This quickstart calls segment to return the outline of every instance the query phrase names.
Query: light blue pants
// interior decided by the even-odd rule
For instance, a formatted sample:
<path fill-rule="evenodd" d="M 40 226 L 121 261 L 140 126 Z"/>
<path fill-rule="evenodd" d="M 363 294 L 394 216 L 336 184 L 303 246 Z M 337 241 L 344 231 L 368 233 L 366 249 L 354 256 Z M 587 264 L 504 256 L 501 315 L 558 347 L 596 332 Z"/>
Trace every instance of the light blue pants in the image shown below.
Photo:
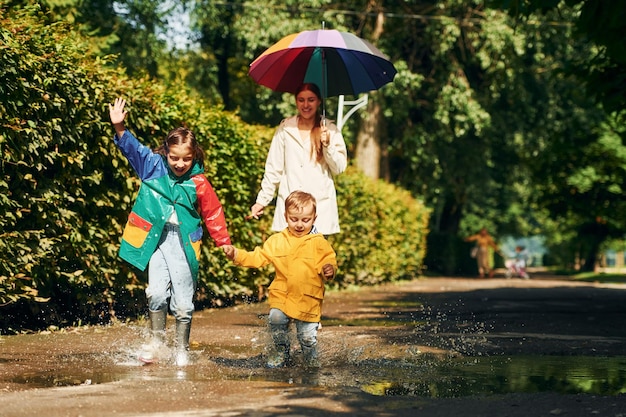
<path fill-rule="evenodd" d="M 291 319 L 280 310 L 275 308 L 271 308 L 269 314 L 269 320 L 270 330 L 275 346 L 278 351 L 288 353 L 290 346 L 288 330 Z M 294 320 L 296 327 L 298 341 L 301 347 L 304 358 L 306 361 L 318 358 L 317 347 L 317 334 L 319 323 L 315 322 L 307 322 L 295 319 Z"/>
<path fill-rule="evenodd" d="M 168 307 L 168 298 L 170 301 L 169 307 L 176 320 L 185 323 L 190 323 L 194 309 L 193 298 L 196 288 L 186 256 L 183 249 L 179 226 L 168 224 L 164 228 L 160 241 L 150 260 L 148 267 L 148 285 L 146 291 L 148 306 L 151 311 L 160 311 Z"/>

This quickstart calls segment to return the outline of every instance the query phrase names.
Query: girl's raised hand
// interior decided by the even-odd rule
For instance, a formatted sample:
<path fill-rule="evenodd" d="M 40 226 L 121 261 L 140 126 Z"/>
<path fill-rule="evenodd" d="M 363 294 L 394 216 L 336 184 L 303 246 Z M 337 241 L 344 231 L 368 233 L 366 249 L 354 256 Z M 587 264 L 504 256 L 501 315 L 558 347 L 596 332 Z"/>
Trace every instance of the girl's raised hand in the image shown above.
<path fill-rule="evenodd" d="M 114 104 L 109 104 L 109 110 L 111 122 L 114 125 L 119 124 L 124 122 L 127 113 L 124 109 L 126 102 L 124 99 L 118 97 L 115 100 Z"/>

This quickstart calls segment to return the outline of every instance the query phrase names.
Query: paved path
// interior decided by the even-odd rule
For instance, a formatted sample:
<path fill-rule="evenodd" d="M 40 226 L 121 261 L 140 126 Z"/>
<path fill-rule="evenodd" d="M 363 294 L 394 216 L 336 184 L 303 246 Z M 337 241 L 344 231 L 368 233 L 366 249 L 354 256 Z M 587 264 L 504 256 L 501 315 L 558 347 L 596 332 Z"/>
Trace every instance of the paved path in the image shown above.
<path fill-rule="evenodd" d="M 412 380 L 428 379 L 429 372 L 449 358 L 497 358 L 509 355 L 541 355 L 567 358 L 578 357 L 617 357 L 626 353 L 625 286 L 586 284 L 545 277 L 529 280 L 432 278 L 353 291 L 330 292 L 325 303 L 323 328 L 319 335 L 324 367 L 316 373 L 297 367 L 281 370 L 268 370 L 262 367 L 266 337 L 264 319 L 267 305 L 261 304 L 197 312 L 192 330 L 193 365 L 180 369 L 166 362 L 142 367 L 132 361 L 132 352 L 141 342 L 141 325 L 117 324 L 111 327 L 70 329 L 49 334 L 21 335 L 0 338 L 0 415 L 5 417 L 30 416 L 304 416 L 524 416 L 626 416 L 626 396 L 562 395 L 554 392 L 486 394 L 457 398 L 433 398 L 417 395 L 380 395 L 385 385 L 374 377 L 384 370 L 415 373 Z"/>

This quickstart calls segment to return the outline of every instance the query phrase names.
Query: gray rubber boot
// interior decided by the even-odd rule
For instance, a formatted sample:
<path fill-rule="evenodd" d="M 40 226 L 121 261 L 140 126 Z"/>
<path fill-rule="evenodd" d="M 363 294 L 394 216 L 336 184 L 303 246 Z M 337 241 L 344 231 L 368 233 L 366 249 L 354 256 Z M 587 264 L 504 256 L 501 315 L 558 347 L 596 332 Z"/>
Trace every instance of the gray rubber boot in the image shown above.
<path fill-rule="evenodd" d="M 317 348 L 317 344 L 310 346 L 301 345 L 305 366 L 313 368 L 320 368 L 320 365 Z"/>
<path fill-rule="evenodd" d="M 151 334 L 150 341 L 142 346 L 139 354 L 139 358 L 142 362 L 151 363 L 157 360 L 162 349 L 165 343 L 165 334 L 167 311 L 165 308 L 164 310 L 154 311 L 149 311 L 150 328 Z"/>
<path fill-rule="evenodd" d="M 289 364 L 290 358 L 290 338 L 284 326 L 270 325 L 270 327 L 272 334 L 272 338 L 274 342 L 274 347 L 270 352 L 266 364 L 267 368 L 278 368 L 290 365 Z"/>
<path fill-rule="evenodd" d="M 167 310 L 166 309 L 162 310 L 154 311 L 149 310 L 150 327 L 153 333 L 158 336 L 163 340 L 165 334 L 167 314 Z"/>
<path fill-rule="evenodd" d="M 190 334 L 191 322 L 182 322 L 177 320 L 176 325 L 175 344 L 176 348 L 175 357 L 175 361 L 177 366 L 186 366 L 189 362 L 189 342 Z"/>

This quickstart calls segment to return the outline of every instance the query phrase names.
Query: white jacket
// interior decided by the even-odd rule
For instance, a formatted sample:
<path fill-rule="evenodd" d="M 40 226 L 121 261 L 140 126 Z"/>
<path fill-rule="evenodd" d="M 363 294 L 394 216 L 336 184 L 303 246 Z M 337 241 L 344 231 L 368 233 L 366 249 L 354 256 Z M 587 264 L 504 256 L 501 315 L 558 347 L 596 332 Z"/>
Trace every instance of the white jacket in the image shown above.
<path fill-rule="evenodd" d="M 323 147 L 324 159 L 320 164 L 315 161 L 315 155 L 311 156 L 310 143 L 302 143 L 297 124 L 298 116 L 293 116 L 282 121 L 274 134 L 267 158 L 260 191 L 255 202 L 265 207 L 272 201 L 277 187 L 278 191 L 272 229 L 279 232 L 288 227 L 284 215 L 284 201 L 292 191 L 300 190 L 311 193 L 317 199 L 317 219 L 315 223 L 318 232 L 325 235 L 334 234 L 340 231 L 335 187 L 333 176 L 343 172 L 347 166 L 347 151 L 343 136 L 335 124 L 328 122 L 327 126 L 330 134 L 329 147 Z"/>

